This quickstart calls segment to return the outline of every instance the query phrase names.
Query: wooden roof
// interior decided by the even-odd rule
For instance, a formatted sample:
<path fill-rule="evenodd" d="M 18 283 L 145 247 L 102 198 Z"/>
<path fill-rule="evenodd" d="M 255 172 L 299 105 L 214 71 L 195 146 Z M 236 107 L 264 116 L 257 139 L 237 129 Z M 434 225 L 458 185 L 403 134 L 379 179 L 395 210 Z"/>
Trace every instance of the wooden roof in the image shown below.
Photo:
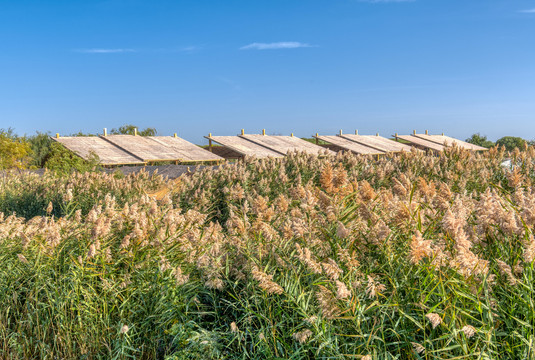
<path fill-rule="evenodd" d="M 213 140 L 213 141 L 238 153 L 243 156 L 249 156 L 258 158 L 275 157 L 282 157 L 285 155 L 269 148 L 263 146 L 239 136 L 216 136 L 206 137 L 205 138 Z"/>
<path fill-rule="evenodd" d="M 304 152 L 315 155 L 322 155 L 326 153 L 334 153 L 331 151 L 302 139 L 292 136 L 257 135 L 251 134 L 246 134 L 239 137 L 246 139 L 264 147 L 271 149 L 279 153 L 286 154 L 292 151 L 297 151 Z"/>
<path fill-rule="evenodd" d="M 335 145 L 343 149 L 352 151 L 353 153 L 365 155 L 372 155 L 384 154 L 384 151 L 379 150 L 375 148 L 372 148 L 339 136 L 332 136 L 317 135 L 315 138 Z"/>
<path fill-rule="evenodd" d="M 124 150 L 96 136 L 90 136 L 86 137 L 67 137 L 51 138 L 61 144 L 82 158 L 88 160 L 93 153 L 99 157 L 100 164 L 105 165 L 123 165 L 144 164 L 143 160 Z"/>
<path fill-rule="evenodd" d="M 344 134 L 340 136 L 363 145 L 367 146 L 386 152 L 392 152 L 411 151 L 411 146 L 395 141 L 386 138 L 378 135 L 364 135 L 348 134 Z"/>
<path fill-rule="evenodd" d="M 464 141 L 453 138 L 448 136 L 442 135 L 415 134 L 414 136 L 433 142 L 443 145 L 449 146 L 453 144 L 457 146 L 468 150 L 477 151 L 485 151 L 489 149 L 480 146 L 468 143 Z"/>
<path fill-rule="evenodd" d="M 419 146 L 424 148 L 433 150 L 438 151 L 443 151 L 445 147 L 444 146 L 431 141 L 425 140 L 419 137 L 418 137 L 411 135 L 396 135 L 397 138 L 407 141 L 416 146 Z"/>
<path fill-rule="evenodd" d="M 145 136 L 123 135 L 108 135 L 101 138 L 142 159 L 147 162 L 168 161 L 193 162 L 196 161 L 213 161 L 224 160 L 221 157 L 199 147 L 181 138 L 168 136 Z"/>
<path fill-rule="evenodd" d="M 179 137 L 163 136 L 150 136 L 149 138 L 157 142 L 174 150 L 176 153 L 181 155 L 182 157 L 177 159 L 183 162 L 188 161 L 216 161 L 223 160 L 223 158 L 215 154 L 183 139 Z"/>

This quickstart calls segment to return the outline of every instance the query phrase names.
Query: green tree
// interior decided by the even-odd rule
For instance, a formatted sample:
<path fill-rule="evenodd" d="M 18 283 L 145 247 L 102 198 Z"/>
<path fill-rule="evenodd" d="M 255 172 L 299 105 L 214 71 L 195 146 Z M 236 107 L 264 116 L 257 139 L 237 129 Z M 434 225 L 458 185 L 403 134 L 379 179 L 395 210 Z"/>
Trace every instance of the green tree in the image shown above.
<path fill-rule="evenodd" d="M 121 126 L 117 129 L 113 128 L 110 132 L 112 134 L 117 134 L 134 135 L 135 133 L 135 129 L 138 129 L 138 127 L 134 125 L 128 124 L 124 124 L 126 125 Z M 138 130 L 138 135 L 143 136 L 154 136 L 158 133 L 157 132 L 155 128 L 146 128 L 143 130 Z"/>
<path fill-rule="evenodd" d="M 19 138 L 14 134 L 12 129 L 4 130 L 0 128 L 0 169 L 22 168 L 26 168 L 31 159 L 30 155 L 31 153 L 31 148 L 24 138 Z"/>
<path fill-rule="evenodd" d="M 475 133 L 469 138 L 465 140 L 465 141 L 469 143 L 487 148 L 494 147 L 495 143 L 487 139 L 487 136 L 483 135 L 480 135 L 480 133 Z"/>
<path fill-rule="evenodd" d="M 515 149 L 516 148 L 520 149 L 524 149 L 524 148 L 527 144 L 526 140 L 523 139 L 519 137 L 507 136 L 497 139 L 496 144 L 498 146 L 504 146 L 507 151 L 511 151 Z"/>
<path fill-rule="evenodd" d="M 32 152 L 30 165 L 31 167 L 40 168 L 44 167 L 45 164 L 51 154 L 51 146 L 53 141 L 50 138 L 49 134 L 37 132 L 36 135 L 31 136 L 27 138 L 27 141 L 30 145 Z"/>
<path fill-rule="evenodd" d="M 96 154 L 92 154 L 89 160 L 85 160 L 63 146 L 64 145 L 54 142 L 50 146 L 50 151 L 44 167 L 51 170 L 61 173 L 70 173 L 74 171 L 83 172 L 98 170 L 99 159 Z"/>

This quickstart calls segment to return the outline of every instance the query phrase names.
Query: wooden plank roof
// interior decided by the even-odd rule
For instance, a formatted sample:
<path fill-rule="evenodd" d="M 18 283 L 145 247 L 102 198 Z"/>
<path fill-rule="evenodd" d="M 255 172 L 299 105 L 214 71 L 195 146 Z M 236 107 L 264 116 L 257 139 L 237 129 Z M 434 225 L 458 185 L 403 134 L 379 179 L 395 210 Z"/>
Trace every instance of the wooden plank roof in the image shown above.
<path fill-rule="evenodd" d="M 326 153 L 334 154 L 334 152 L 297 137 L 292 136 L 262 135 L 247 134 L 243 135 L 240 135 L 240 137 L 283 154 L 293 151 L 300 151 L 315 155 L 323 155 Z"/>
<path fill-rule="evenodd" d="M 384 154 L 385 152 L 375 148 L 369 147 L 342 137 L 338 136 L 334 136 L 317 135 L 315 138 L 335 145 L 341 148 L 352 151 L 353 153 L 365 155 L 375 155 Z"/>
<path fill-rule="evenodd" d="M 147 162 L 160 161 L 175 161 L 181 159 L 184 155 L 154 140 L 144 136 L 124 135 L 108 135 L 100 137 L 103 139 L 140 158 Z"/>
<path fill-rule="evenodd" d="M 86 137 L 67 137 L 51 138 L 61 144 L 82 158 L 88 160 L 93 153 L 99 157 L 100 164 L 105 165 L 125 165 L 144 164 L 143 160 L 124 150 L 96 136 L 90 136 Z"/>
<path fill-rule="evenodd" d="M 223 160 L 222 157 L 202 148 L 179 137 L 163 136 L 150 136 L 149 138 L 157 142 L 174 150 L 176 153 L 182 155 L 178 160 L 183 162 L 188 161 L 216 161 Z"/>
<path fill-rule="evenodd" d="M 468 150 L 477 151 L 485 151 L 489 149 L 480 146 L 468 143 L 464 141 L 453 138 L 448 136 L 442 135 L 417 134 L 416 134 L 414 136 L 433 142 L 443 145 L 449 146 L 453 144 L 460 147 Z"/>
<path fill-rule="evenodd" d="M 276 151 L 253 142 L 239 136 L 213 136 L 209 137 L 205 136 L 205 138 L 210 139 L 219 144 L 223 146 L 233 150 L 243 156 L 249 156 L 258 158 L 275 157 L 282 157 L 285 155 Z"/>
<path fill-rule="evenodd" d="M 358 143 L 364 145 L 386 152 L 392 152 L 411 151 L 411 146 L 398 142 L 394 141 L 378 135 L 364 135 L 348 134 L 344 134 L 340 136 L 345 138 Z"/>
<path fill-rule="evenodd" d="M 443 151 L 445 147 L 444 146 L 431 141 L 425 140 L 421 138 L 411 135 L 396 135 L 397 138 L 410 142 L 410 143 L 424 148 L 433 150 L 438 151 Z"/>

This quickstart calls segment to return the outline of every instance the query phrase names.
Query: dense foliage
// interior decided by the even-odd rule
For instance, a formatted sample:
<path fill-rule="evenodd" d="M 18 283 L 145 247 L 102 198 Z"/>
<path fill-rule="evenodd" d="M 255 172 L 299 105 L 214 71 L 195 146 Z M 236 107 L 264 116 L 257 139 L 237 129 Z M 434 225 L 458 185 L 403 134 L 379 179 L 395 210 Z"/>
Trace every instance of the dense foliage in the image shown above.
<path fill-rule="evenodd" d="M 142 174 L 127 177 L 93 173 L 62 175 L 5 174 L 0 192 L 0 262 L 0 350 L 3 358 L 172 359 L 272 358 L 449 359 L 533 359 L 535 349 L 534 258 L 535 195 L 534 190 L 534 149 L 507 154 L 495 148 L 483 154 L 473 154 L 453 148 L 437 156 L 412 153 L 377 160 L 345 154 L 320 158 L 297 153 L 282 159 L 248 160 L 216 169 L 205 170 L 171 181 Z M 507 156 L 512 159 L 510 168 L 500 165 Z"/>

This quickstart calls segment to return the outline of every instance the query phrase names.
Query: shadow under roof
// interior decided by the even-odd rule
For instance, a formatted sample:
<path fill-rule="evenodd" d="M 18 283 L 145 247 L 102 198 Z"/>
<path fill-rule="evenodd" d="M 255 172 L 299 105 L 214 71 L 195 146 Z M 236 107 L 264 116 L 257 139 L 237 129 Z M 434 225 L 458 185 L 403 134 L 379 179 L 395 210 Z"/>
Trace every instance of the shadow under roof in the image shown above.
<path fill-rule="evenodd" d="M 366 146 L 339 136 L 325 135 L 316 135 L 315 138 L 337 146 L 343 149 L 352 151 L 354 153 L 362 155 L 378 155 L 383 154 L 386 152 L 370 147 Z"/>
<path fill-rule="evenodd" d="M 51 138 L 55 141 L 61 144 L 85 160 L 89 160 L 92 153 L 98 156 L 101 165 L 133 165 L 144 164 L 143 160 L 124 150 L 106 141 L 99 137 L 93 136 L 82 137 L 67 137 Z"/>
<path fill-rule="evenodd" d="M 294 136 L 266 135 L 244 134 L 246 135 L 239 135 L 240 137 L 283 154 L 295 151 L 304 152 L 315 155 L 334 154 L 334 152 L 312 143 Z"/>
<path fill-rule="evenodd" d="M 243 156 L 247 156 L 259 158 L 274 157 L 284 157 L 284 154 L 278 152 L 269 148 L 263 146 L 239 136 L 213 136 L 209 137 L 205 136 L 205 138 L 209 139 L 242 155 Z"/>

